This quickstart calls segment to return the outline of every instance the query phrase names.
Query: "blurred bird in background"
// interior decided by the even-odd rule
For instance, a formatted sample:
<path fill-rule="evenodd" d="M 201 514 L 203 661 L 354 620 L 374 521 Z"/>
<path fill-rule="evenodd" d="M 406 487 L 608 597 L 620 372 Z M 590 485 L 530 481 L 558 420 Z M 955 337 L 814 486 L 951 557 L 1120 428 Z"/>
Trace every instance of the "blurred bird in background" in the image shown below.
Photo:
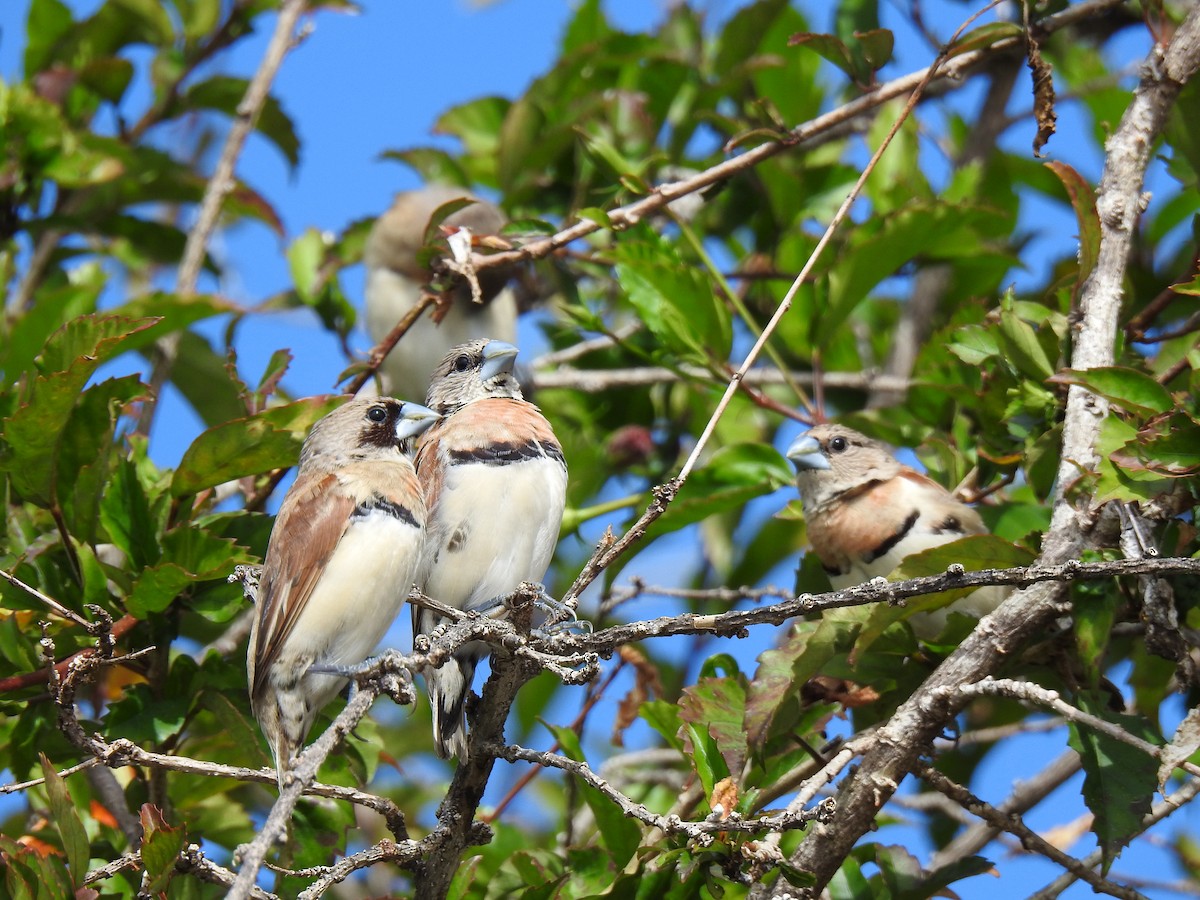
<path fill-rule="evenodd" d="M 311 666 L 349 667 L 363 662 L 386 633 L 414 583 L 425 542 L 426 508 L 409 454 L 409 442 L 440 417 L 419 404 L 380 397 L 353 400 L 316 422 L 303 445 L 297 478 L 285 497 L 273 527 L 263 567 L 248 651 L 248 676 L 252 709 L 274 753 L 280 788 L 319 711 L 344 687 L 345 677 L 308 672 Z"/>
<path fill-rule="evenodd" d="M 836 590 L 890 574 L 906 556 L 968 536 L 988 533 L 978 513 L 955 498 L 945 488 L 919 472 L 898 462 L 885 445 L 843 425 L 817 425 L 791 443 L 786 453 L 797 469 L 796 481 L 804 511 L 808 538 Z M 1009 593 L 1007 587 L 983 587 L 947 607 L 915 615 L 909 620 L 918 637 L 931 640 L 943 630 L 952 611 L 980 618 L 995 609 Z"/>
<path fill-rule="evenodd" d="M 418 446 L 416 468 L 428 510 L 427 538 L 424 562 L 417 586 L 428 596 L 461 610 L 486 611 L 496 607 L 498 599 L 516 590 L 523 581 L 541 582 L 557 545 L 565 503 L 567 471 L 559 441 L 538 408 L 525 400 L 513 370 L 518 348 L 500 340 L 476 340 L 452 349 L 433 373 L 426 403 L 444 418 L 424 435 Z M 483 644 L 466 645 L 441 667 L 425 674 L 432 706 L 435 744 L 439 756 L 467 760 L 467 737 L 464 706 L 478 661 L 488 652 Z M 436 613 L 414 608 L 414 634 L 430 634 L 443 620 Z"/>
<path fill-rule="evenodd" d="M 425 245 L 428 225 L 435 212 L 448 202 L 466 198 L 476 201 L 451 214 L 441 223 L 445 228 L 468 229 L 473 237 L 496 235 L 506 225 L 506 217 L 495 205 L 473 197 L 466 189 L 444 185 L 430 185 L 418 190 L 398 194 L 390 209 L 378 218 L 369 235 L 365 250 L 367 327 L 373 341 L 380 342 L 418 301 L 432 272 L 418 264 L 418 253 Z M 450 348 L 474 339 L 493 338 L 510 343 L 516 341 L 517 300 L 508 285 L 513 271 L 502 267 L 479 271 L 482 303 L 474 302 L 469 285 L 461 280 L 450 294 L 452 304 L 439 323 L 425 312 L 399 342 L 381 366 L 385 392 L 401 397 L 424 397 L 430 373 Z"/>

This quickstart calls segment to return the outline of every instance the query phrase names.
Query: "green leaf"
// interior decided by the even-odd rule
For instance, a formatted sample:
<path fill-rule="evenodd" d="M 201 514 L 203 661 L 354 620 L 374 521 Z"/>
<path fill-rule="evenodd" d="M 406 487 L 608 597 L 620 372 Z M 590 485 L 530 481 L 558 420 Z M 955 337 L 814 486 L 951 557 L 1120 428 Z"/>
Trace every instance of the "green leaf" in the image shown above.
<path fill-rule="evenodd" d="M 937 869 L 928 875 L 921 883 L 919 897 L 951 896 L 949 887 L 956 882 L 974 876 L 994 872 L 994 864 L 989 860 L 980 856 L 970 856 L 955 861 Z"/>
<path fill-rule="evenodd" d="M 24 58 L 24 70 L 28 78 L 49 67 L 53 59 L 53 49 L 71 29 L 74 23 L 70 8 L 60 0 L 33 0 L 29 7 L 29 12 L 26 29 L 26 44 Z"/>
<path fill-rule="evenodd" d="M 79 82 L 109 103 L 116 105 L 120 102 L 134 75 L 134 66 L 129 60 L 111 57 L 93 60 L 79 70 Z"/>
<path fill-rule="evenodd" d="M 1065 369 L 1048 379 L 1051 383 L 1080 385 L 1105 398 L 1118 407 L 1142 416 L 1149 416 L 1170 411 L 1174 406 L 1174 401 L 1169 391 L 1149 375 L 1131 368 L 1115 367 L 1098 367 L 1085 370 Z"/>
<path fill-rule="evenodd" d="M 1000 323 L 999 336 L 1002 349 L 1006 357 L 1021 375 L 1043 382 L 1054 374 L 1054 366 L 1042 346 L 1033 327 L 1019 317 L 1012 310 L 1004 309 L 1000 315 Z"/>
<path fill-rule="evenodd" d="M 183 110 L 210 109 L 225 113 L 232 118 L 237 116 L 239 106 L 245 96 L 249 83 L 247 79 L 218 75 L 193 85 L 184 93 L 179 102 Z M 300 144 L 294 124 L 275 97 L 267 96 L 255 125 L 256 130 L 277 147 L 293 169 L 298 165 Z"/>
<path fill-rule="evenodd" d="M 727 770 L 736 777 L 740 775 L 747 756 L 746 709 L 746 687 L 738 677 L 702 678 L 694 685 L 685 687 L 680 702 L 680 721 L 705 730 L 715 743 L 726 764 Z"/>
<path fill-rule="evenodd" d="M 964 362 L 971 366 L 978 366 L 985 361 L 1000 354 L 1000 347 L 994 330 L 983 326 L 962 326 L 954 332 L 954 340 L 945 346 L 948 350 Z"/>
<path fill-rule="evenodd" d="M 13 322 L 7 340 L 0 343 L 0 357 L 3 361 L 6 380 L 14 384 L 20 376 L 33 368 L 35 359 L 52 334 L 71 320 L 95 312 L 98 299 L 106 284 L 105 274 L 97 267 L 86 267 L 76 271 L 76 277 L 67 284 L 55 286 L 43 285 L 36 294 L 36 302 Z"/>
<path fill-rule="evenodd" d="M 895 39 L 893 32 L 887 29 L 875 28 L 866 31 L 856 32 L 854 37 L 868 69 L 872 73 L 880 69 L 891 60 L 893 52 Z"/>
<path fill-rule="evenodd" d="M 400 151 L 386 151 L 379 156 L 380 159 L 402 162 L 410 167 L 420 176 L 423 182 L 460 185 L 468 183 L 468 175 L 457 158 L 444 150 L 432 147 L 418 147 Z"/>
<path fill-rule="evenodd" d="M 1149 500 L 1171 490 L 1170 474 L 1151 467 L 1151 461 L 1142 457 L 1148 449 L 1147 440 L 1131 423 L 1116 416 L 1108 416 L 1103 421 L 1097 448 L 1099 459 L 1098 467 L 1099 476 L 1094 489 L 1094 503 L 1099 505 L 1110 500 Z M 1195 449 L 1184 446 L 1179 449 L 1184 453 L 1196 453 Z"/>
<path fill-rule="evenodd" d="M 1051 161 L 1044 164 L 1059 178 L 1067 192 L 1072 207 L 1076 214 L 1079 231 L 1079 268 L 1075 288 L 1079 290 L 1094 268 L 1098 259 L 1101 235 L 1099 218 L 1095 204 L 1095 190 L 1076 170 L 1066 163 L 1058 161 Z"/>
<path fill-rule="evenodd" d="M 69 870 L 73 881 L 79 886 L 88 871 L 88 864 L 90 857 L 90 844 L 83 825 L 65 783 L 44 753 L 39 754 L 52 816 L 61 836 Z"/>
<path fill-rule="evenodd" d="M 858 81 L 858 73 L 853 56 L 845 43 L 835 35 L 814 33 L 799 33 L 791 36 L 788 41 L 788 47 L 803 47 L 811 50 L 852 78 Z"/>
<path fill-rule="evenodd" d="M 192 330 L 180 333 L 176 351 L 176 364 L 172 368 L 172 382 L 207 426 L 212 427 L 247 415 L 247 406 L 242 385 L 228 367 L 228 360 L 216 353 L 206 339 Z"/>
<path fill-rule="evenodd" d="M 85 541 L 92 541 L 95 536 L 101 500 L 109 482 L 114 455 L 120 451 L 114 437 L 117 421 L 130 402 L 147 397 L 149 389 L 140 382 L 136 374 L 116 379 L 110 379 L 90 387 L 82 394 L 62 434 L 55 470 L 55 481 L 65 520 L 73 537 Z"/>
<path fill-rule="evenodd" d="M 3 873 L 6 896 L 15 900 L 63 900 L 80 897 L 60 857 L 53 855 L 44 858 L 36 851 L 5 835 L 0 835 L 0 849 L 4 855 Z"/>
<path fill-rule="evenodd" d="M 641 829 L 637 822 L 627 817 L 616 803 L 586 783 L 580 782 L 579 788 L 595 818 L 600 837 L 612 856 L 612 861 L 618 871 L 623 868 L 637 850 L 641 839 Z M 578 762 L 585 762 L 578 735 L 572 729 L 547 724 L 566 756 Z"/>
<path fill-rule="evenodd" d="M 295 464 L 304 438 L 313 424 L 345 401 L 345 397 L 316 397 L 301 400 L 211 428 L 196 438 L 185 452 L 171 483 L 171 493 L 177 497 L 193 494 L 237 478 L 260 474 Z"/>
<path fill-rule="evenodd" d="M 758 659 L 759 665 L 747 689 L 745 717 L 745 726 L 749 741 L 753 746 L 759 746 L 781 731 L 779 724 L 792 719 L 783 715 L 787 711 L 798 712 L 801 688 L 834 657 L 850 650 L 861 627 L 861 621 L 853 621 L 852 617 L 826 614 L 818 622 L 796 622 L 777 648 L 765 651 Z M 838 612 L 858 612 L 853 609 Z"/>
<path fill-rule="evenodd" d="M 88 315 L 75 319 L 53 334 L 47 342 L 37 362 L 41 374 L 25 385 L 20 405 L 4 424 L 4 444 L 0 465 L 9 471 L 13 485 L 27 499 L 48 506 L 53 500 L 53 475 L 64 430 L 85 384 L 100 365 L 124 351 L 134 337 L 160 320 Z"/>
<path fill-rule="evenodd" d="M 646 542 L 717 514 L 739 508 L 755 497 L 770 493 L 793 482 L 793 473 L 790 466 L 772 447 L 761 444 L 742 443 L 725 446 L 716 451 L 706 464 L 692 473 L 666 511 L 647 531 Z"/>
<path fill-rule="evenodd" d="M 139 476 L 138 466 L 130 459 L 122 458 L 117 461 L 108 485 L 101 498 L 99 514 L 101 522 L 111 542 L 123 551 L 135 570 L 140 570 L 157 562 L 161 555 L 159 534 L 167 513 L 163 503 L 157 502 Z"/>
<path fill-rule="evenodd" d="M 1081 582 L 1072 585 L 1074 633 L 1077 659 L 1085 677 L 1087 685 L 1094 688 L 1098 686 L 1107 665 L 1106 653 L 1117 614 L 1124 601 L 1117 591 L 1111 590 L 1110 584 Z"/>
<path fill-rule="evenodd" d="M 174 874 L 175 865 L 187 839 L 187 833 L 185 827 L 172 827 L 167 824 L 161 810 L 147 802 L 140 809 L 140 819 L 143 831 L 143 842 L 139 853 L 151 883 L 142 887 L 151 894 L 164 890 Z"/>
<path fill-rule="evenodd" d="M 223 578 L 230 573 L 235 565 L 252 561 L 251 556 L 231 539 L 215 537 L 201 528 L 181 525 L 165 533 L 161 543 L 161 561 L 156 565 L 142 570 L 126 603 L 128 609 L 135 616 L 143 619 L 166 608 L 184 589 L 196 582 Z"/>
<path fill-rule="evenodd" d="M 611 35 L 613 31 L 604 14 L 600 0 L 585 0 L 579 3 L 571 20 L 564 31 L 560 49 L 564 55 L 582 51 Z"/>
<path fill-rule="evenodd" d="M 994 535 L 982 534 L 969 536 L 907 556 L 890 576 L 888 580 L 897 581 L 927 576 L 944 574 L 951 564 L 962 564 L 968 572 L 991 568 L 999 569 L 1030 565 L 1037 556 L 1032 551 Z M 964 588 L 964 592 L 974 588 Z"/>
<path fill-rule="evenodd" d="M 685 262 L 668 242 L 644 226 L 623 234 L 615 249 L 617 258 L 616 273 L 622 289 L 651 333 L 667 347 L 682 358 L 704 363 L 711 361 L 723 362 L 728 358 L 732 339 L 732 327 L 728 310 L 719 301 L 702 273 Z"/>
<path fill-rule="evenodd" d="M 1185 415 L 1178 414 L 1165 418 L 1160 418 L 1138 431 L 1136 438 L 1109 455 L 1109 460 L 1123 471 L 1133 476 L 1149 476 L 1159 478 L 1190 478 L 1200 471 L 1200 425 Z"/>
<path fill-rule="evenodd" d="M 942 203 L 914 202 L 909 200 L 906 205 L 876 223 L 873 231 L 867 229 L 854 233 L 848 246 L 837 259 L 829 273 L 829 302 L 822 308 L 813 328 L 813 341 L 824 348 L 841 332 L 848 317 L 878 284 L 915 258 L 931 256 L 944 259 L 978 255 L 982 250 L 975 229 L 986 221 L 982 212 L 965 205 L 955 207 Z"/>
<path fill-rule="evenodd" d="M 467 155 L 486 157 L 492 156 L 498 149 L 500 130 L 511 103 L 503 97 L 482 97 L 448 109 L 438 120 L 434 129 L 435 133 L 455 136 L 462 141 Z"/>
<path fill-rule="evenodd" d="M 1134 836 L 1142 832 L 1142 819 L 1150 812 L 1152 798 L 1157 785 L 1157 759 L 1124 742 L 1092 730 L 1085 725 L 1069 723 L 1069 745 L 1080 754 L 1085 774 L 1083 798 L 1094 819 L 1092 829 L 1098 840 L 1102 854 L 1102 872 L 1107 873 L 1120 849 Z M 1106 695 L 1083 693 L 1077 697 L 1077 705 L 1084 711 L 1113 724 L 1142 739 L 1159 746 L 1162 742 L 1148 721 L 1141 717 L 1113 713 L 1108 707 Z"/>
<path fill-rule="evenodd" d="M 639 715 L 645 721 L 673 748 L 682 751 L 683 745 L 679 735 L 682 724 L 679 714 L 679 709 L 676 704 L 661 700 L 654 700 L 643 703 L 639 708 Z"/>
<path fill-rule="evenodd" d="M 1193 81 L 1184 87 L 1171 107 L 1166 133 L 1169 146 L 1172 152 L 1168 160 L 1168 171 L 1183 184 L 1195 188 L 1200 185 L 1200 85 Z"/>
<path fill-rule="evenodd" d="M 706 800 L 712 797 L 717 783 L 730 776 L 730 772 L 715 740 L 703 726 L 695 724 L 684 724 L 684 732 L 686 739 L 685 750 L 700 781 Z"/>

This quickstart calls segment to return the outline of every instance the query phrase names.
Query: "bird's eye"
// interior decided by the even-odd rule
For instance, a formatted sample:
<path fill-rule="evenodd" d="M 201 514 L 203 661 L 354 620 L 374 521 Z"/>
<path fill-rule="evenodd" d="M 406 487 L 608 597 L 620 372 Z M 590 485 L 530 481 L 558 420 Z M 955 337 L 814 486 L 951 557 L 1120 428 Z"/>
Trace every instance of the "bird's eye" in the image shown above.
<path fill-rule="evenodd" d="M 455 371 L 462 373 L 468 371 L 471 367 L 471 358 L 467 355 L 464 354 L 459 356 L 455 359 L 453 364 Z"/>
<path fill-rule="evenodd" d="M 848 446 L 847 438 L 841 436 L 837 436 L 832 439 L 831 440 L 829 445 L 831 450 L 836 453 L 844 452 Z"/>
<path fill-rule="evenodd" d="M 377 423 L 381 423 L 386 421 L 388 415 L 385 407 L 381 406 L 371 406 L 368 411 L 367 416 L 370 421 Z"/>

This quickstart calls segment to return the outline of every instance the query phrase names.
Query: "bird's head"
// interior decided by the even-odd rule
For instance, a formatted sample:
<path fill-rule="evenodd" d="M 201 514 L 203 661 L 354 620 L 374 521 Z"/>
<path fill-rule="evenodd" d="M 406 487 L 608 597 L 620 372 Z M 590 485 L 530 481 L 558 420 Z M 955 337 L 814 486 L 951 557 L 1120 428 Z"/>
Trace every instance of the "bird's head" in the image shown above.
<path fill-rule="evenodd" d="M 398 452 L 407 453 L 412 439 L 422 433 L 442 416 L 420 404 L 387 397 L 355 398 L 326 416 L 314 425 L 304 443 L 300 460 L 301 470 L 322 464 L 339 464 L 351 459 L 385 458 Z"/>
<path fill-rule="evenodd" d="M 806 514 L 811 514 L 850 492 L 892 477 L 902 468 L 884 444 L 845 426 L 829 424 L 815 426 L 795 439 L 785 453 L 797 468 L 796 482 Z"/>
<path fill-rule="evenodd" d="M 462 344 L 452 349 L 433 372 L 426 401 L 428 406 L 442 415 L 449 415 L 472 401 L 493 397 L 523 399 L 520 385 L 513 372 L 518 351 L 515 346 L 499 340 L 481 339 Z"/>

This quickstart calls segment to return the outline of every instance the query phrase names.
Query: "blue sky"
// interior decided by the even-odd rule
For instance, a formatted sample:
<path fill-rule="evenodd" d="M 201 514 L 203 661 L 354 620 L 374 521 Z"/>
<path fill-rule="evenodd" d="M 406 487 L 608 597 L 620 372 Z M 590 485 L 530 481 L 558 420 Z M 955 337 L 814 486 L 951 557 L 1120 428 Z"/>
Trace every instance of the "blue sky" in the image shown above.
<path fill-rule="evenodd" d="M 295 122 L 303 146 L 300 167 L 293 173 L 273 146 L 255 135 L 239 162 L 238 173 L 277 204 L 289 241 L 309 227 L 334 231 L 386 209 L 394 192 L 418 186 L 415 174 L 400 164 L 379 159 L 381 151 L 446 141 L 430 133 L 437 116 L 452 105 L 490 93 L 514 97 L 551 64 L 572 6 L 557 0 L 509 0 L 478 6 L 444 0 L 366 0 L 360 15 L 318 14 L 310 37 L 286 59 L 274 92 Z M 238 340 L 239 363 L 246 378 L 256 381 L 271 354 L 280 347 L 290 347 L 296 359 L 285 383 L 294 395 L 329 392 L 345 363 L 336 344 L 307 311 L 248 322 Z M 252 305 L 289 285 L 281 241 L 264 227 L 249 223 L 220 235 L 212 247 L 230 274 L 221 282 L 202 285 Z M 1016 753 L 995 752 L 986 764 L 976 789 L 986 799 L 1001 800 L 1015 779 L 1033 775 L 1065 745 L 1057 732 Z M 1059 254 L 1075 230 L 1073 218 L 1043 201 L 1027 226 L 1039 232 L 1025 260 L 1028 271 L 1012 273 L 1015 282 L 1043 280 L 1038 264 Z M 1008 897 L 1029 893 L 1055 877 L 1056 867 L 1028 858 L 1003 864 L 1004 878 L 975 877 L 967 886 L 971 898 Z M 197 420 L 178 399 L 168 396 L 151 446 L 160 465 L 173 465 L 200 428 Z M 1060 109 L 1060 132 L 1047 149 L 1051 157 L 1071 161 L 1092 181 L 1099 177 L 1101 160 L 1087 146 L 1070 138 L 1090 128 L 1077 109 L 1066 103 Z M 0 5 L 0 77 L 18 78 L 28 0 L 4 0 Z M 647 0 L 618 0 L 605 4 L 610 17 L 623 28 L 644 29 L 660 19 L 666 4 Z M 1078 778 L 1029 818 L 1035 828 L 1063 824 L 1081 813 Z M 1115 870 L 1173 878 L 1163 854 L 1144 843 L 1117 863 Z M 221 72 L 249 76 L 257 67 L 269 33 L 264 30 L 221 61 Z M 946 35 L 966 14 L 982 3 L 923 2 L 926 20 Z M 901 33 L 893 76 L 927 64 L 932 56 L 927 46 Z M 761 628 L 754 641 L 711 644 L 710 651 L 735 651 L 746 670 L 772 637 Z M 690 537 L 681 534 L 642 559 L 647 568 L 691 553 Z M 1118 46 L 1123 60 L 1135 60 L 1146 51 L 1145 34 L 1132 34 Z M 1028 149 L 1033 128 L 1013 129 L 1005 142 Z M 361 271 L 348 273 L 345 283 L 352 299 L 361 298 Z M 904 16 L 884 2 L 885 24 L 899 24 Z M 827 4 L 814 2 L 816 28 L 828 14 Z M 738 3 L 720 2 L 709 5 L 721 17 Z M 888 829 L 879 838 L 901 842 L 908 834 Z M 594 730 L 598 739 L 608 735 L 601 710 Z M 1090 897 L 1091 889 L 1078 885 L 1063 896 Z M 651 582 L 670 581 L 662 572 L 645 571 Z M 72 7 L 89 12 L 98 3 L 79 0 Z M 971 104 L 976 98 L 967 90 L 952 102 Z M 363 350 L 369 343 L 360 333 L 352 343 Z M 640 607 L 639 615 L 671 611 Z M 1081 854 L 1086 840 L 1071 849 Z"/>

